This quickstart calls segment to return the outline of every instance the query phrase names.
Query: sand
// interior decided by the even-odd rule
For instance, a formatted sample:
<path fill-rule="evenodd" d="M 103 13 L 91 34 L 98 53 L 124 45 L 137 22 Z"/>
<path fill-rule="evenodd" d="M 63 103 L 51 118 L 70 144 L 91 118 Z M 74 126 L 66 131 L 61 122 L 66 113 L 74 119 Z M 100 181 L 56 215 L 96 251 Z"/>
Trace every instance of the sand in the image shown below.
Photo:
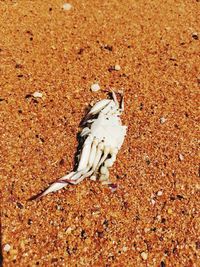
<path fill-rule="evenodd" d="M 145 0 L 111 1 L 97 0 L 70 0 L 71 8 L 62 9 L 64 2 L 56 0 L 45 1 L 0 1 L 0 127 L 1 207 L 1 226 L 3 266 L 7 267 L 50 266 L 123 266 L 180 267 L 200 266 L 200 194 L 200 171 L 198 165 L 198 140 L 199 120 L 198 103 L 200 79 L 199 73 L 200 45 L 199 1 L 191 0 L 179 1 Z M 117 185 L 117 190 L 113 192 L 106 186 L 88 179 L 76 186 L 68 186 L 55 194 L 51 194 L 38 201 L 26 201 L 31 197 L 40 192 L 51 183 L 73 169 L 75 152 L 78 144 L 76 136 L 80 129 L 79 124 L 90 104 L 107 97 L 111 89 L 125 91 L 125 111 L 122 117 L 123 123 L 128 126 L 128 133 L 117 160 L 111 170 L 111 181 Z M 98 83 L 101 89 L 95 93 L 89 89 L 93 83 Z M 116 64 L 120 66 L 119 70 L 115 69 Z"/>

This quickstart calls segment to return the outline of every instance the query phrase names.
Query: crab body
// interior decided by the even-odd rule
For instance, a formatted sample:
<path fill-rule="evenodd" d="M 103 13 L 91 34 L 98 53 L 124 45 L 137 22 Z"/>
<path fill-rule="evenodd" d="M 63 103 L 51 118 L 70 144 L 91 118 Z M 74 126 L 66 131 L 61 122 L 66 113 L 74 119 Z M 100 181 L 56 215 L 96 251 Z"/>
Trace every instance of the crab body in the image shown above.
<path fill-rule="evenodd" d="M 103 141 L 105 146 L 110 146 L 114 148 L 120 149 L 123 142 L 126 131 L 126 127 L 121 125 L 121 121 L 119 117 L 115 115 L 110 115 L 108 116 L 103 114 L 99 114 L 101 115 L 95 120 L 91 126 L 91 134 L 96 138 L 99 140 Z"/>
<path fill-rule="evenodd" d="M 108 169 L 112 166 L 116 159 L 117 154 L 123 143 L 126 133 L 127 127 L 122 125 L 120 117 L 121 114 L 124 109 L 123 97 L 120 104 L 118 102 L 115 94 L 113 91 L 112 95 L 113 99 L 105 99 L 98 102 L 92 107 L 90 111 L 85 118 L 83 123 L 84 127 L 81 133 L 81 138 L 83 138 L 83 146 L 81 152 L 79 156 L 79 162 L 76 171 L 71 172 L 55 182 L 40 195 L 40 197 L 45 195 L 51 192 L 54 192 L 62 188 L 68 184 L 77 184 L 83 180 L 87 177 L 89 177 L 94 180 L 98 176 L 101 181 L 109 181 L 109 171 Z"/>

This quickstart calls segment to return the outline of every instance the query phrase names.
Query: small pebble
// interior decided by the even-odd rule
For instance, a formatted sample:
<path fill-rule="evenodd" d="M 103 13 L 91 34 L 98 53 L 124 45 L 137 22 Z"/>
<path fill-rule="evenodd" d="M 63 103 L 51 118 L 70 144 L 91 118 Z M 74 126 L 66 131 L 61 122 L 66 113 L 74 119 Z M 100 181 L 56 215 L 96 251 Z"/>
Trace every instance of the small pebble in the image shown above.
<path fill-rule="evenodd" d="M 161 216 L 160 215 L 156 215 L 158 216 L 156 217 L 158 221 L 161 221 Z"/>
<path fill-rule="evenodd" d="M 198 40 L 199 38 L 198 33 L 197 32 L 193 32 L 192 35 L 193 39 Z"/>
<path fill-rule="evenodd" d="M 43 94 L 39 92 L 38 93 L 37 91 L 33 93 L 33 97 L 38 98 L 42 98 Z"/>
<path fill-rule="evenodd" d="M 128 249 L 129 248 L 125 246 L 122 248 L 123 252 L 127 252 Z"/>
<path fill-rule="evenodd" d="M 73 227 L 68 227 L 65 232 L 65 233 L 69 235 L 70 234 L 71 234 L 74 229 Z"/>
<path fill-rule="evenodd" d="M 143 260 L 147 260 L 148 256 L 148 253 L 144 252 L 143 253 L 142 251 L 141 256 Z"/>
<path fill-rule="evenodd" d="M 116 64 L 114 67 L 115 70 L 118 71 L 121 69 L 120 65 Z"/>
<path fill-rule="evenodd" d="M 92 92 L 96 92 L 100 90 L 100 87 L 98 83 L 93 84 L 91 86 L 91 90 Z"/>
<path fill-rule="evenodd" d="M 154 205 L 155 205 L 156 201 L 152 198 L 153 199 L 150 199 L 151 204 Z"/>
<path fill-rule="evenodd" d="M 160 118 L 160 123 L 163 124 L 165 123 L 167 119 L 163 117 Z"/>
<path fill-rule="evenodd" d="M 184 156 L 181 154 L 179 154 L 179 160 L 182 161 L 184 160 Z"/>
<path fill-rule="evenodd" d="M 69 3 L 64 3 L 62 7 L 64 9 L 62 10 L 69 11 L 71 8 L 72 10 L 72 5 Z"/>
<path fill-rule="evenodd" d="M 111 184 L 108 184 L 109 187 L 112 193 L 116 191 L 117 189 L 117 184 L 109 183 Z"/>
<path fill-rule="evenodd" d="M 157 196 L 162 196 L 163 192 L 162 191 L 158 191 L 157 194 Z"/>
<path fill-rule="evenodd" d="M 3 249 L 5 249 L 3 250 L 7 252 L 10 251 L 11 246 L 8 244 L 6 244 Z"/>
<path fill-rule="evenodd" d="M 60 205 L 57 205 L 56 209 L 57 207 L 57 210 L 61 210 L 62 209 Z"/>

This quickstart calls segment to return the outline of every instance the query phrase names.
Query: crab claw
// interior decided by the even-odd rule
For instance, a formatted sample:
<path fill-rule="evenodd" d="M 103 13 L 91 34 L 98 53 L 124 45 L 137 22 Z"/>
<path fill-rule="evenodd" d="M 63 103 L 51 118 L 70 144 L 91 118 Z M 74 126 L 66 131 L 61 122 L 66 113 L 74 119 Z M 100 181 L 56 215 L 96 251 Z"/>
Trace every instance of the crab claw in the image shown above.
<path fill-rule="evenodd" d="M 112 100 L 106 99 L 102 100 L 101 100 L 94 105 L 85 117 L 81 123 L 80 126 L 84 126 L 88 121 L 89 120 L 94 116 L 96 115 L 109 104 Z"/>
<path fill-rule="evenodd" d="M 120 94 L 121 100 L 120 98 L 120 103 L 118 102 L 116 94 L 113 90 L 112 93 L 112 97 L 116 105 L 122 113 L 123 110 L 124 112 L 124 94 L 123 89 L 119 91 L 118 92 L 119 96 Z"/>

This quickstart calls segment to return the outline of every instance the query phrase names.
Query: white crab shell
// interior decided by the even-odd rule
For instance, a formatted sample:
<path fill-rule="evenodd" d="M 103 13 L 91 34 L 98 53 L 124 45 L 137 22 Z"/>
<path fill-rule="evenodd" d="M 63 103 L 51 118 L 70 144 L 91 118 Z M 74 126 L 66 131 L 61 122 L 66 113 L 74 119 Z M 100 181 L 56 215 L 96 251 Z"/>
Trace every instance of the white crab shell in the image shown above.
<path fill-rule="evenodd" d="M 122 126 L 121 119 L 116 115 L 115 114 L 109 115 L 100 114 L 98 118 L 92 123 L 91 128 L 91 132 L 93 136 L 100 140 L 104 142 L 105 146 L 109 146 L 115 148 L 120 149 L 123 143 L 126 132 L 127 127 L 126 126 Z"/>
<path fill-rule="evenodd" d="M 87 177 L 93 177 L 99 176 L 101 181 L 108 181 L 109 177 L 109 168 L 112 166 L 116 159 L 117 154 L 122 145 L 127 131 L 127 127 L 122 125 L 120 117 L 121 114 L 124 109 L 123 98 L 120 106 L 118 102 L 115 94 L 113 91 L 113 100 L 105 99 L 98 102 L 93 106 L 84 121 L 84 127 L 81 133 L 81 137 L 85 139 L 84 140 L 83 147 L 80 154 L 78 166 L 76 170 L 64 176 L 55 182 L 41 194 L 39 197 L 43 196 L 51 192 L 54 192 L 62 188 L 68 184 L 77 184 Z"/>

